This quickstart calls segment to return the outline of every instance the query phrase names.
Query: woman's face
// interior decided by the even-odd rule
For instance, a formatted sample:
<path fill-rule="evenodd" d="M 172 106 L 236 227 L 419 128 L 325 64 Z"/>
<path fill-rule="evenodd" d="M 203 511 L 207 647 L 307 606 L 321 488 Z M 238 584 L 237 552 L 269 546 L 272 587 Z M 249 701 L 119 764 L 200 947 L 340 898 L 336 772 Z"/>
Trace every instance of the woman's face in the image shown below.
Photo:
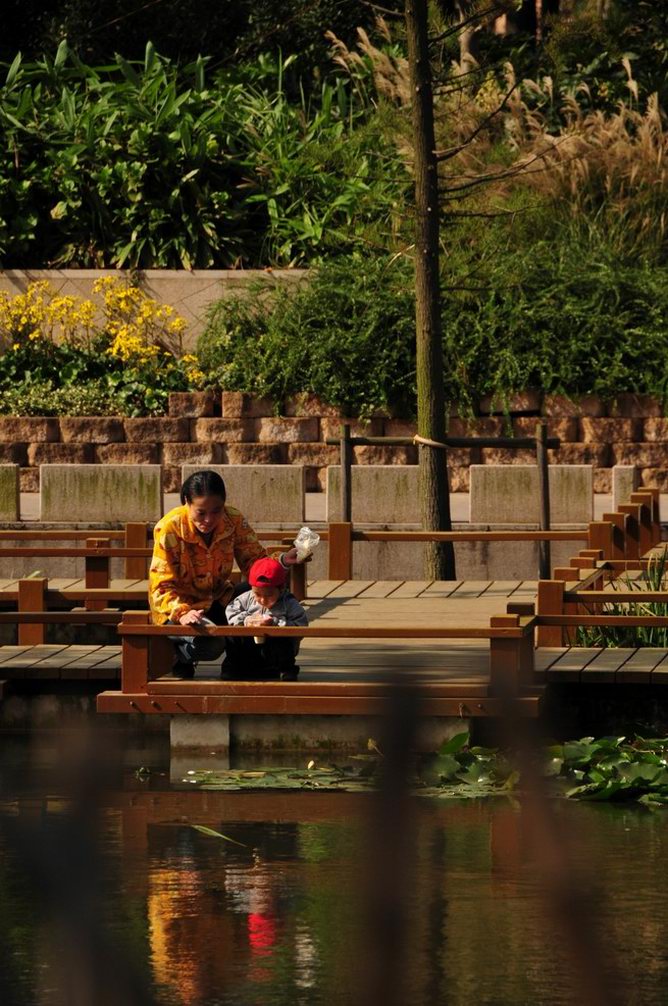
<path fill-rule="evenodd" d="M 204 534 L 214 532 L 224 513 L 224 500 L 218 496 L 208 495 L 198 497 L 193 497 L 192 501 L 187 503 L 189 517 L 198 531 Z"/>

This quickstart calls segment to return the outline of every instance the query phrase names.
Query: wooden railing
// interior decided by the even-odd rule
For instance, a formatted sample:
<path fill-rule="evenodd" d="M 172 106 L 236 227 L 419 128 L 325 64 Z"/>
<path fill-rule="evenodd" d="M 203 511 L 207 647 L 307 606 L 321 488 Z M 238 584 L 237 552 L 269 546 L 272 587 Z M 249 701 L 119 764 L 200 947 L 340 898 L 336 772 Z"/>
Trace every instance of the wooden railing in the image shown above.
<path fill-rule="evenodd" d="M 460 714 L 497 715 L 504 701 L 536 698 L 533 686 L 533 620 L 511 615 L 501 615 L 491 619 L 489 627 L 434 626 L 428 627 L 310 625 L 305 627 L 263 627 L 263 634 L 282 638 L 377 639 L 483 640 L 489 643 L 490 682 L 482 687 L 434 681 L 423 687 L 432 696 L 455 703 L 448 715 L 457 708 L 455 696 L 476 695 L 477 708 L 460 709 Z M 98 706 L 105 711 L 182 712 L 215 711 L 201 702 L 217 687 L 210 682 L 158 682 L 153 688 L 151 682 L 165 673 L 173 659 L 173 648 L 169 637 L 174 635 L 175 627 L 152 625 L 146 612 L 127 611 L 118 628 L 122 641 L 121 692 L 109 700 L 103 696 Z M 284 711 L 280 697 L 308 693 L 314 697 L 313 712 L 324 712 L 317 697 L 349 692 L 362 696 L 382 694 L 386 689 L 382 683 L 325 681 L 294 684 L 260 682 L 254 690 L 262 694 L 264 705 L 256 707 L 256 711 Z M 258 629 L 249 626 L 193 627 L 179 627 L 179 635 L 206 636 L 252 636 Z M 534 713 L 535 701 L 522 710 L 521 703 L 516 712 L 522 715 Z M 276 695 L 275 700 L 268 701 L 267 695 Z M 239 691 L 234 683 L 231 691 Z"/>
<path fill-rule="evenodd" d="M 356 530 L 352 522 L 331 522 L 328 527 L 329 554 L 328 561 L 328 578 L 336 580 L 353 579 L 353 548 L 355 542 L 407 542 L 418 543 L 448 541 L 455 543 L 481 542 L 515 542 L 590 541 L 590 533 L 588 529 L 579 529 L 558 531 L 522 530 L 492 531 L 453 531 L 449 532 L 427 531 L 382 531 Z"/>
<path fill-rule="evenodd" d="M 604 514 L 603 520 L 589 525 L 589 547 L 571 558 L 569 566 L 554 568 L 552 580 L 539 580 L 537 592 L 537 646 L 559 646 L 572 643 L 575 638 L 574 629 L 588 625 L 611 625 L 622 624 L 633 627 L 630 616 L 615 616 L 602 612 L 603 604 L 659 600 L 668 601 L 668 593 L 661 592 L 605 590 L 605 585 L 626 572 L 646 569 L 653 560 L 650 552 L 661 542 L 661 528 L 659 518 L 659 490 L 644 490 L 632 494 L 630 503 L 622 505 L 617 512 Z M 584 621 L 593 618 L 599 621 Z M 613 621 L 619 617 L 621 622 Z"/>

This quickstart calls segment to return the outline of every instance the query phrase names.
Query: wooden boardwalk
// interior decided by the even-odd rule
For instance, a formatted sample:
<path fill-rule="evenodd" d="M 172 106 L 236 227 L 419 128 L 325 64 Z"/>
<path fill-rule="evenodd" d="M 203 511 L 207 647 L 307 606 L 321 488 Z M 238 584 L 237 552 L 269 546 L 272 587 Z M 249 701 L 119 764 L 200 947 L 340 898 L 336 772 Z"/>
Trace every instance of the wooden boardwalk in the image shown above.
<path fill-rule="evenodd" d="M 79 603 L 96 596 L 112 601 L 143 606 L 147 605 L 148 589 L 148 579 L 111 579 L 108 588 L 102 588 L 98 591 L 94 588 L 86 587 L 85 578 L 53 578 L 49 579 L 45 594 L 50 606 L 55 606 L 60 603 Z M 19 579 L 0 579 L 0 604 L 16 605 L 19 597 Z"/>
<path fill-rule="evenodd" d="M 311 624 L 360 627 L 429 627 L 448 625 L 487 627 L 491 616 L 503 614 L 509 602 L 532 602 L 536 595 L 537 581 L 367 581 L 317 580 L 309 582 L 306 605 Z M 393 639 L 354 638 L 348 639 L 309 638 L 303 641 L 299 656 L 300 680 L 332 688 L 338 684 L 375 683 L 398 679 L 417 684 L 439 684 L 469 695 L 486 695 L 489 679 L 489 643 L 483 640 Z M 668 650 L 642 648 L 596 649 L 563 646 L 539 648 L 535 653 L 536 683 L 668 684 Z M 0 646 L 0 681 L 114 681 L 120 678 L 122 646 L 43 644 L 34 646 Z M 195 678 L 217 693 L 236 689 L 238 685 L 218 681 L 220 662 L 200 663 Z M 83 580 L 52 580 L 49 587 L 70 601 L 79 601 L 78 592 L 85 590 Z M 115 580 L 110 589 L 131 591 L 134 603 L 146 600 L 146 581 Z M 149 690 L 167 692 L 179 687 L 172 678 L 157 678 Z M 3 599 L 9 600 L 15 581 L 0 581 Z"/>
<path fill-rule="evenodd" d="M 366 581 L 314 580 L 308 584 L 308 598 L 305 603 L 311 623 L 359 626 L 433 626 L 446 624 L 487 627 L 491 616 L 504 613 L 509 601 L 533 601 L 536 593 L 536 581 Z M 482 640 L 358 639 L 337 640 L 313 638 L 303 641 L 299 657 L 302 681 L 378 680 L 410 672 L 412 681 L 446 681 L 464 685 L 474 684 L 487 685 L 490 646 Z M 43 644 L 38 646 L 0 646 L 0 679 L 114 680 L 120 676 L 120 646 Z M 77 601 L 84 588 L 82 580 L 50 581 L 49 589 L 57 590 L 64 600 Z M 136 601 L 146 601 L 147 581 L 112 581 L 112 588 L 128 590 L 128 582 Z M 219 677 L 219 663 L 200 663 L 196 677 L 203 679 Z M 0 582 L 3 599 L 11 600 L 12 582 Z"/>

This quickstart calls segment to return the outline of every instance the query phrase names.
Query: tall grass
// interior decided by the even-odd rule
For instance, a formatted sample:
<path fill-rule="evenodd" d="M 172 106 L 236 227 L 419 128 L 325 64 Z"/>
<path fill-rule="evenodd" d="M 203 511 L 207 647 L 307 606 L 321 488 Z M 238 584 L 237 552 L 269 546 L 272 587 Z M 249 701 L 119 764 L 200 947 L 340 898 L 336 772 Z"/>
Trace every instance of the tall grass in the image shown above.
<path fill-rule="evenodd" d="M 628 101 L 620 103 L 613 113 L 595 109 L 583 110 L 577 95 L 565 95 L 560 108 L 561 128 L 556 136 L 550 129 L 548 116 L 544 111 L 531 110 L 520 96 L 511 105 L 513 140 L 522 151 L 541 150 L 545 170 L 529 173 L 522 181 L 546 199 L 555 211 L 565 211 L 572 221 L 585 230 L 593 228 L 606 235 L 607 241 L 626 257 L 665 257 L 668 189 L 668 122 L 655 94 L 650 96 L 644 108 L 638 107 L 633 79 L 629 77 L 630 93 Z M 525 82 L 523 90 L 545 102 L 553 100 L 550 80 L 541 83 Z"/>
<path fill-rule="evenodd" d="M 642 602 L 641 597 L 643 591 L 668 591 L 668 561 L 665 550 L 661 555 L 651 559 L 645 571 L 637 578 L 623 577 L 614 583 L 616 589 L 627 591 L 637 591 L 639 595 L 639 602 L 605 603 L 601 613 L 618 616 L 647 616 L 668 617 L 668 602 Z M 647 626 L 625 628 L 600 626 L 593 627 L 578 627 L 575 644 L 590 647 L 647 647 L 668 648 L 668 628 Z"/>

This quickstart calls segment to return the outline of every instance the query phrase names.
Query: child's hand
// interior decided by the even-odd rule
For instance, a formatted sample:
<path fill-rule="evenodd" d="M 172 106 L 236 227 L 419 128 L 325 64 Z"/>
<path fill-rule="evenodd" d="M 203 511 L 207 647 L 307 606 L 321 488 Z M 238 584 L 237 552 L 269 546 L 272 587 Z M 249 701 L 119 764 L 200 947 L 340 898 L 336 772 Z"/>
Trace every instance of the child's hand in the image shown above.
<path fill-rule="evenodd" d="M 271 615 L 263 615 L 258 613 L 254 615 L 248 616 L 245 620 L 244 624 L 248 626 L 260 626 L 273 624 L 273 619 Z"/>

